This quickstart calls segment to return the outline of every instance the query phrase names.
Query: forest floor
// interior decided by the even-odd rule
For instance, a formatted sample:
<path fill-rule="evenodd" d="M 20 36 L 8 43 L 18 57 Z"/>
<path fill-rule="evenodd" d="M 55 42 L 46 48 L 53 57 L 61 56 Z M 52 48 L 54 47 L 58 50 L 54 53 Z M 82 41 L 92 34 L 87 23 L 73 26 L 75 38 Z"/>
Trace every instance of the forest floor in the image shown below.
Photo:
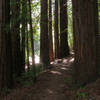
<path fill-rule="evenodd" d="M 88 84 L 84 87 L 76 88 L 72 81 L 72 66 L 74 58 L 73 57 L 69 57 L 61 60 L 55 60 L 52 65 L 53 67 L 51 69 L 47 70 L 41 74 L 38 78 L 36 83 L 35 84 L 31 84 L 27 86 L 19 86 L 15 89 L 11 90 L 11 91 L 8 95 L 4 96 L 5 97 L 1 100 L 100 100 L 100 79 L 98 79 L 93 83 Z"/>

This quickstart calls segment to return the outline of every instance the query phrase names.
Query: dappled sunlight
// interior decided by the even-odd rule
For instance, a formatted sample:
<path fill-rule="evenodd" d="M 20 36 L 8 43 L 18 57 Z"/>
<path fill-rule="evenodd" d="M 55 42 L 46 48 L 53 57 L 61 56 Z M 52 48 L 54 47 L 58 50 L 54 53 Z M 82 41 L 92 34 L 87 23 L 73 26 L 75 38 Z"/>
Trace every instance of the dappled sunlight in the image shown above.
<path fill-rule="evenodd" d="M 64 59 L 63 62 L 64 63 L 68 63 L 68 59 Z"/>
<path fill-rule="evenodd" d="M 69 61 L 70 62 L 72 62 L 76 59 L 73 58 L 72 57 Z"/>
<path fill-rule="evenodd" d="M 35 56 L 35 62 L 36 64 L 40 62 L 39 57 L 40 56 Z"/>
<path fill-rule="evenodd" d="M 62 73 L 58 71 L 49 71 L 53 74 L 63 75 L 62 74 Z"/>
<path fill-rule="evenodd" d="M 53 64 L 57 64 L 62 62 L 62 59 L 55 59 L 55 61 L 51 63 Z"/>
<path fill-rule="evenodd" d="M 35 56 L 35 64 L 39 64 L 40 62 L 40 60 L 38 56 Z M 32 65 L 32 57 L 29 57 L 29 64 Z M 26 70 L 28 67 L 26 63 L 25 68 Z"/>
<path fill-rule="evenodd" d="M 64 64 L 71 63 L 75 60 L 74 59 L 73 57 L 70 59 L 63 59 L 63 62 Z"/>
<path fill-rule="evenodd" d="M 38 56 L 36 54 L 35 56 L 35 62 L 37 65 L 40 61 Z M 29 57 L 29 62 L 31 66 L 32 64 L 32 57 Z"/>
<path fill-rule="evenodd" d="M 25 65 L 25 69 L 28 69 L 28 67 L 29 66 Z"/>
<path fill-rule="evenodd" d="M 50 64 L 54 64 L 54 62 L 50 62 Z"/>
<path fill-rule="evenodd" d="M 68 68 L 62 67 L 59 69 L 66 70 L 70 70 Z"/>
<path fill-rule="evenodd" d="M 47 89 L 48 93 L 53 94 L 53 91 L 49 89 Z"/>
<path fill-rule="evenodd" d="M 29 62 L 31 66 L 32 64 L 32 57 L 29 57 Z"/>

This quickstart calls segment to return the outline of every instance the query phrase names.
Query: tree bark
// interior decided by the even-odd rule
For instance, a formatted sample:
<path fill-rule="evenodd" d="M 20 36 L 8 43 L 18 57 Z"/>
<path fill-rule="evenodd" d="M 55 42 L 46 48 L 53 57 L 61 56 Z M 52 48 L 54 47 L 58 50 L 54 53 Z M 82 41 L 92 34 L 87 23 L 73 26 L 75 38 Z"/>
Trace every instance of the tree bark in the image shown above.
<path fill-rule="evenodd" d="M 11 28 L 12 42 L 12 50 L 13 60 L 13 64 L 14 68 L 12 69 L 14 69 L 14 73 L 16 76 L 20 76 L 21 72 L 22 63 L 21 60 L 21 55 L 20 40 L 20 0 L 11 0 L 11 11 L 10 9 L 11 15 Z"/>
<path fill-rule="evenodd" d="M 26 39 L 27 47 L 27 65 L 29 71 L 29 65 L 30 67 L 29 60 L 29 37 L 28 26 L 26 27 L 27 33 L 27 38 L 26 36 L 27 41 Z"/>
<path fill-rule="evenodd" d="M 32 63 L 34 66 L 35 62 L 34 49 L 34 40 L 33 31 L 32 24 L 32 20 L 31 7 L 31 2 L 32 1 L 28 0 L 29 4 L 29 10 L 30 22 L 29 20 L 30 27 L 30 31 L 31 35 L 30 33 L 31 38 L 31 42 L 32 54 Z"/>
<path fill-rule="evenodd" d="M 50 39 L 49 44 L 49 53 L 50 61 L 53 61 L 54 60 L 53 49 L 53 42 L 52 29 L 52 0 L 49 0 L 49 41 Z"/>
<path fill-rule="evenodd" d="M 98 12 L 99 8 L 97 7 L 99 7 L 99 3 L 98 2 L 100 1 L 96 0 L 96 5 L 94 9 L 96 9 L 95 20 L 96 22 L 95 23 L 96 31 L 95 29 L 96 33 L 96 57 L 97 71 L 97 72 L 100 77 L 100 39 L 99 26 L 99 21 L 100 23 L 99 18 L 99 13 Z M 97 26 L 98 26 L 98 27 L 97 28 Z"/>
<path fill-rule="evenodd" d="M 67 9 L 67 0 L 60 0 L 60 56 L 61 58 L 66 57 L 69 55 L 69 51 L 68 40 L 68 22 Z"/>
<path fill-rule="evenodd" d="M 45 66 L 44 67 L 48 68 L 47 67 L 49 64 L 50 63 L 49 58 L 49 43 L 48 30 L 48 0 L 41 0 L 41 13 L 40 26 L 40 59 L 41 63 Z"/>
<path fill-rule="evenodd" d="M 55 0 L 55 5 L 54 18 L 54 36 L 55 50 L 55 58 L 59 58 L 59 52 L 60 54 L 59 49 L 59 27 L 58 23 L 59 25 L 58 18 L 58 14 L 59 16 L 58 11 L 58 0 Z"/>
<path fill-rule="evenodd" d="M 25 1 L 22 1 L 22 20 L 21 18 L 22 24 L 22 47 L 21 45 L 22 51 L 22 66 L 21 69 L 23 73 L 25 70 L 25 40 L 26 26 L 26 17 L 24 16 L 27 16 L 27 12 L 26 9 L 27 5 L 25 4 L 27 4 L 27 0 L 23 0 Z"/>
<path fill-rule="evenodd" d="M 30 22 L 29 20 L 30 27 L 30 31 L 31 35 L 30 33 L 31 38 L 31 42 L 32 54 L 32 64 L 34 68 L 34 83 L 36 80 L 36 74 L 35 61 L 34 48 L 34 39 L 33 32 L 32 23 L 32 19 L 31 6 L 31 2 L 32 1 L 28 0 L 29 4 L 29 10 Z"/>
<path fill-rule="evenodd" d="M 11 88 L 13 85 L 13 72 L 11 71 L 13 71 L 12 67 L 13 69 L 12 62 L 12 52 L 11 45 L 12 47 L 11 43 L 11 39 L 10 26 L 10 2 L 9 4 L 10 0 L 0 0 L 0 89 L 5 88 Z"/>
<path fill-rule="evenodd" d="M 95 9 L 96 5 L 96 0 L 89 1 L 85 0 L 86 1 L 82 0 L 76 0 L 78 1 L 72 0 L 73 12 L 74 29 L 74 35 L 75 41 L 74 46 L 75 44 L 74 48 L 75 52 L 75 59 L 74 66 L 75 64 L 74 71 L 74 75 L 75 81 L 76 83 L 81 85 L 94 80 L 96 77 L 96 30 L 98 26 L 96 25 L 97 21 L 97 19 L 95 19 L 95 16 L 97 11 L 96 10 L 98 9 Z"/>

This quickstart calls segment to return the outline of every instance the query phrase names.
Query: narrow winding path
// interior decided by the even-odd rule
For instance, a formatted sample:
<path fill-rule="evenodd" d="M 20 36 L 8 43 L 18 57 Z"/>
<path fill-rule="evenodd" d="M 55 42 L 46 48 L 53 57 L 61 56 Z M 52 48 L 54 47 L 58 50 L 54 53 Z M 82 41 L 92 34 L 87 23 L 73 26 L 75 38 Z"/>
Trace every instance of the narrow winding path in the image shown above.
<path fill-rule="evenodd" d="M 71 80 L 71 76 L 69 74 L 71 71 L 71 64 L 73 60 L 73 59 L 71 56 L 70 58 L 61 60 L 56 60 L 53 64 L 53 68 L 49 70 L 48 70 L 41 74 L 37 81 L 35 85 L 26 87 L 23 87 L 13 90 L 12 93 L 7 96 L 4 100 L 67 100 L 67 97 L 64 92 L 65 92 L 68 86 L 67 86 L 69 81 Z"/>

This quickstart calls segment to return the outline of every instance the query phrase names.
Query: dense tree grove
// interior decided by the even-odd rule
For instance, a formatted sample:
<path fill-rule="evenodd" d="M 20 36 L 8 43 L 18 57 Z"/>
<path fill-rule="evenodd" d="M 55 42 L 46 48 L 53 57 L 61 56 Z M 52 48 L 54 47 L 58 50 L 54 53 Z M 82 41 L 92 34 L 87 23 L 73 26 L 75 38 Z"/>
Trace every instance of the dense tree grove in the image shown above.
<path fill-rule="evenodd" d="M 99 30 L 100 30 L 99 26 L 100 20 L 100 11 L 99 13 L 100 5 L 99 0 L 45 0 L 0 0 L 0 91 L 4 88 L 11 88 L 15 85 L 16 81 L 16 78 L 22 77 L 23 73 L 30 72 L 32 69 L 34 76 L 33 78 L 34 82 L 35 82 L 38 75 L 38 71 L 50 69 L 52 67 L 51 62 L 55 60 L 56 59 L 62 59 L 70 56 L 74 56 L 73 71 L 73 79 L 75 83 L 79 85 L 83 85 L 89 82 L 96 80 L 97 77 L 100 73 L 100 45 L 99 47 L 100 37 Z M 41 68 L 38 70 L 37 64 L 37 60 L 40 65 Z M 39 61 L 40 58 L 40 63 Z"/>

